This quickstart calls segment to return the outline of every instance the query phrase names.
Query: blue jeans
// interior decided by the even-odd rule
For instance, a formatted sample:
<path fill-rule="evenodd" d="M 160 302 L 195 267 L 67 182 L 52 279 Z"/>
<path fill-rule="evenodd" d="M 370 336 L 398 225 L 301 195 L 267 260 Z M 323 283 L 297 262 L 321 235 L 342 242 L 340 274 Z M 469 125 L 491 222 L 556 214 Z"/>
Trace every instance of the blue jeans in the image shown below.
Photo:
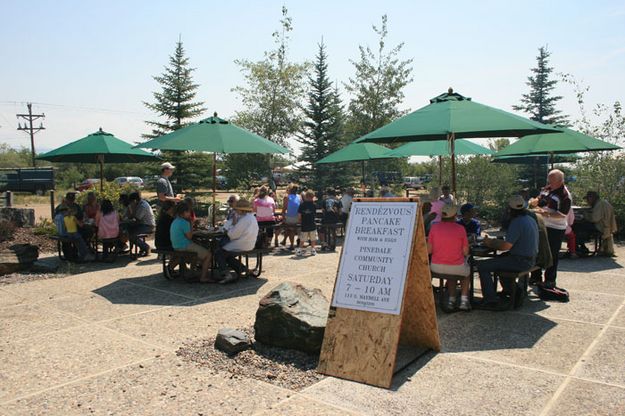
<path fill-rule="evenodd" d="M 142 234 L 150 234 L 154 232 L 154 227 L 150 225 L 142 224 L 132 224 L 129 228 L 129 239 L 133 245 L 137 245 L 141 251 L 148 251 L 149 246 L 146 242 L 138 238 L 137 239 L 137 235 Z"/>
<path fill-rule="evenodd" d="M 66 236 L 67 238 L 71 239 L 74 244 L 75 244 L 78 251 L 78 255 L 80 259 L 84 259 L 84 258 L 87 254 L 89 249 L 88 248 L 81 234 L 77 232 L 75 233 L 67 233 Z"/>
<path fill-rule="evenodd" d="M 484 302 L 497 302 L 498 300 L 494 283 L 493 272 L 498 271 L 510 271 L 517 272 L 527 270 L 534 266 L 535 260 L 530 258 L 512 255 L 506 255 L 486 260 L 478 261 L 478 269 Z M 510 288 L 504 287 L 506 291 L 511 292 Z M 504 283 L 502 280 L 502 285 L 509 282 Z"/>

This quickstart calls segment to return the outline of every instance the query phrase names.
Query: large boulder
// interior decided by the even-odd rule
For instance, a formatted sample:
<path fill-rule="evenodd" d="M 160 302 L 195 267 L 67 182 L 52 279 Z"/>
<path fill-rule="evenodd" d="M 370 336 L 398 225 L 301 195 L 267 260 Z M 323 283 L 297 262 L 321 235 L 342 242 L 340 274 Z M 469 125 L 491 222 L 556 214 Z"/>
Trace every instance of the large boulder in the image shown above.
<path fill-rule="evenodd" d="M 38 258 L 39 253 L 38 251 L 38 247 L 30 244 L 15 244 L 6 249 L 0 250 L 0 275 L 8 274 L 23 270 L 29 269 Z"/>
<path fill-rule="evenodd" d="M 215 348 L 220 350 L 229 355 L 234 355 L 251 347 L 251 342 L 248 336 L 244 332 L 229 328 L 223 328 L 219 330 L 214 344 Z"/>
<path fill-rule="evenodd" d="M 265 344 L 298 350 L 309 353 L 319 353 L 323 339 L 329 307 L 329 303 L 319 289 L 308 289 L 299 284 L 285 281 L 273 289 L 259 302 L 259 307 L 256 314 L 255 329 L 255 340 Z"/>
<path fill-rule="evenodd" d="M 34 209 L 30 208 L 0 208 L 0 220 L 4 220 L 12 222 L 18 227 L 33 227 L 35 224 L 35 213 Z"/>

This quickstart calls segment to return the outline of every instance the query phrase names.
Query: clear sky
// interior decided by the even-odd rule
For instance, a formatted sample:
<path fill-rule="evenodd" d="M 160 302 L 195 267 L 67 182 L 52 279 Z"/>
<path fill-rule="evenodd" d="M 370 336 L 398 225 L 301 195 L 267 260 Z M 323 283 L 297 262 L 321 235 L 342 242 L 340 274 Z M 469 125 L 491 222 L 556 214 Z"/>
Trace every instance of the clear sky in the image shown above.
<path fill-rule="evenodd" d="M 44 112 L 46 130 L 36 135 L 37 150 L 49 150 L 102 128 L 127 141 L 137 141 L 148 129 L 143 120 L 154 118 L 142 104 L 158 86 L 151 77 L 161 72 L 180 34 L 200 85 L 198 98 L 206 102 L 208 113 L 229 117 L 241 106 L 231 88 L 242 83 L 242 76 L 234 62 L 237 58 L 260 59 L 264 51 L 273 47 L 271 34 L 279 25 L 281 5 L 286 4 L 294 24 L 290 53 L 292 60 L 312 60 L 322 36 L 327 46 L 331 76 L 338 82 L 346 81 L 354 72 L 349 60 L 358 58 L 358 45 L 375 45 L 376 39 L 370 25 L 380 23 L 381 14 L 389 15 L 389 45 L 405 42 L 401 56 L 414 59 L 413 81 L 406 89 L 405 108 L 417 109 L 449 87 L 482 103 L 509 110 L 527 89 L 524 83 L 540 46 L 547 45 L 552 54 L 551 63 L 557 71 L 571 73 L 591 87 L 588 99 L 590 103 L 608 103 L 625 99 L 625 1 L 444 1 L 272 1 L 116 1 L 37 1 L 0 0 L 0 141 L 16 147 L 30 145 L 26 134 L 17 131 L 16 113 L 25 111 L 25 101 L 33 101 L 35 113 Z M 559 108 L 575 117 L 577 108 L 571 88 L 562 84 L 558 92 L 566 97 Z"/>

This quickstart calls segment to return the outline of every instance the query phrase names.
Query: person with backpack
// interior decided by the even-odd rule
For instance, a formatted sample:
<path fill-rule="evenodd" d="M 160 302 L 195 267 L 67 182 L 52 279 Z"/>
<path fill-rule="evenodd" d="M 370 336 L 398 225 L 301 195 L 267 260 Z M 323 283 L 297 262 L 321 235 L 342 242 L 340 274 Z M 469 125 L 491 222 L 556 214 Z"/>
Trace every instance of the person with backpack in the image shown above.
<path fill-rule="evenodd" d="M 283 199 L 283 208 L 285 231 L 284 239 L 281 245 L 284 245 L 288 237 L 290 244 L 290 250 L 294 249 L 295 236 L 298 222 L 299 208 L 302 202 L 300 195 L 298 193 L 299 189 L 296 184 L 290 184 L 287 189 L 288 194 Z"/>
<path fill-rule="evenodd" d="M 340 222 L 342 208 L 341 201 L 336 198 L 336 193 L 334 189 L 329 188 L 326 192 L 326 196 L 322 202 L 322 226 L 319 235 L 322 244 L 321 251 L 334 251 L 336 243 L 336 224 Z"/>

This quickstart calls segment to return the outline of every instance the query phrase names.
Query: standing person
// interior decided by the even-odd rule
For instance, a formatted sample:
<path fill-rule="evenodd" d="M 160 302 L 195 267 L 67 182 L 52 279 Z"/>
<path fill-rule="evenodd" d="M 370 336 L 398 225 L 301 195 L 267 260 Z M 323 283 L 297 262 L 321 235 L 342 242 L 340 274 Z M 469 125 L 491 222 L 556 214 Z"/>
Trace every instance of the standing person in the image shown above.
<path fill-rule="evenodd" d="M 485 238 L 484 245 L 497 250 L 508 251 L 508 255 L 503 255 L 478 262 L 478 269 L 483 297 L 483 302 L 479 305 L 480 309 L 492 310 L 496 311 L 508 308 L 508 304 L 501 302 L 497 295 L 493 277 L 493 271 L 523 271 L 528 270 L 534 266 L 538 252 L 539 238 L 537 222 L 530 215 L 526 207 L 526 203 L 520 195 L 513 195 L 508 202 L 508 208 L 511 220 L 506 232 L 505 240 Z M 523 296 L 523 287 L 516 290 L 517 297 Z M 512 293 L 512 287 L 504 287 L 504 292 Z M 502 280 L 502 285 L 509 285 L 509 280 Z M 518 298 L 509 300 L 517 303 Z"/>
<path fill-rule="evenodd" d="M 140 247 L 140 251 L 139 256 L 142 257 L 149 255 L 151 250 L 149 245 L 137 236 L 141 234 L 150 234 L 154 232 L 155 225 L 155 221 L 151 206 L 149 204 L 145 199 L 142 199 L 139 192 L 134 192 L 129 195 L 128 199 L 130 204 L 129 207 L 131 214 L 131 218 L 136 222 L 129 228 L 129 238 L 132 243 Z"/>
<path fill-rule="evenodd" d="M 319 235 L 322 245 L 321 251 L 329 250 L 327 251 L 334 251 L 336 243 L 336 224 L 340 221 L 342 208 L 341 203 L 336 197 L 336 191 L 329 187 L 326 192 L 326 196 L 322 203 L 322 225 Z"/>
<path fill-rule="evenodd" d="M 456 205 L 446 204 L 442 211 L 442 221 L 431 226 L 427 245 L 428 253 L 432 255 L 430 268 L 434 273 L 446 274 L 464 277 L 461 281 L 461 296 L 459 309 L 467 312 L 471 310 L 469 299 L 470 281 L 470 267 L 466 258 L 469 253 L 467 234 L 464 227 L 456 223 Z M 446 283 L 448 295 L 447 311 L 453 311 L 456 307 L 456 281 L 448 278 Z"/>
<path fill-rule="evenodd" d="M 549 171 L 547 178 L 547 184 L 539 196 L 537 213 L 542 215 L 546 226 L 550 249 L 552 257 L 552 266 L 546 269 L 544 275 L 544 283 L 545 287 L 552 288 L 556 286 L 557 273 L 559 253 L 567 226 L 567 216 L 571 207 L 571 201 L 569 193 L 564 184 L 564 173 L 557 169 Z"/>
<path fill-rule="evenodd" d="M 188 205 L 184 203 L 180 203 L 175 208 L 176 217 L 172 222 L 170 228 L 170 233 L 171 245 L 175 251 L 188 251 L 196 253 L 198 258 L 201 262 L 201 271 L 200 282 L 207 283 L 214 283 L 218 282 L 208 277 L 208 271 L 211 264 L 211 259 L 210 251 L 191 240 L 193 232 L 191 228 L 190 219 L 190 213 Z"/>
<path fill-rule="evenodd" d="M 264 185 L 259 189 L 258 196 L 254 199 L 253 206 L 253 210 L 256 214 L 256 218 L 259 228 L 264 230 L 265 241 L 263 241 L 263 247 L 267 247 L 273 237 L 273 227 L 275 224 L 275 209 L 276 205 L 274 199 L 269 196 L 269 189 Z"/>
<path fill-rule="evenodd" d="M 446 204 L 451 204 L 451 205 L 455 204 L 455 200 L 454 196 L 450 193 L 450 186 L 446 184 L 442 188 L 442 194 L 439 199 L 445 203 Z"/>
<path fill-rule="evenodd" d="M 584 215 L 583 221 L 576 223 L 573 229 L 578 237 L 578 244 L 585 248 L 584 243 L 588 240 L 590 235 L 597 232 L 601 233 L 601 248 L 600 255 L 612 257 L 615 256 L 613 235 L 617 230 L 616 220 L 613 207 L 607 200 L 601 199 L 599 193 L 595 191 L 588 191 L 584 198 L 592 209 L 588 215 Z"/>
<path fill-rule="evenodd" d="M 170 229 L 175 217 L 176 204 L 172 201 L 166 201 L 162 203 L 155 230 L 155 245 L 158 250 L 165 250 L 169 251 L 173 250 L 170 235 Z"/>
<path fill-rule="evenodd" d="M 220 248 L 216 250 L 215 257 L 222 279 L 219 283 L 229 283 L 237 280 L 239 275 L 244 271 L 244 266 L 237 258 L 238 253 L 252 250 L 255 246 L 259 230 L 258 223 L 252 214 L 253 209 L 248 200 L 240 199 L 234 204 L 234 208 L 237 212 L 237 220 L 235 225 L 227 231 L 227 242 Z M 228 266 L 232 267 L 236 273 L 231 273 L 227 271 Z"/>
<path fill-rule="evenodd" d="M 341 219 L 344 224 L 346 224 L 351 209 L 351 205 L 353 201 L 354 194 L 354 190 L 352 187 L 348 187 L 343 194 L 341 198 L 342 212 Z"/>
<path fill-rule="evenodd" d="M 285 230 L 285 236 L 282 245 L 285 245 L 287 237 L 290 242 L 290 249 L 294 249 L 294 243 L 297 226 L 299 219 L 299 208 L 302 202 L 300 195 L 298 194 L 299 188 L 297 184 L 290 184 L 287 189 L 288 193 L 283 200 L 283 207 Z"/>
<path fill-rule="evenodd" d="M 167 200 L 172 201 L 177 203 L 182 199 L 174 193 L 173 188 L 169 179 L 172 175 L 175 168 L 175 166 L 168 162 L 164 162 L 166 163 L 161 164 L 161 177 L 157 180 L 156 185 L 156 190 L 159 203 L 160 204 Z"/>
<path fill-rule="evenodd" d="M 311 251 L 311 255 L 316 255 L 316 246 L 317 236 L 315 220 L 316 211 L 316 207 L 314 203 L 315 192 L 311 190 L 307 190 L 305 194 L 305 198 L 298 208 L 298 220 L 301 225 L 301 231 L 299 237 L 299 246 L 296 252 L 297 256 L 303 256 L 303 243 L 310 240 Z"/>

